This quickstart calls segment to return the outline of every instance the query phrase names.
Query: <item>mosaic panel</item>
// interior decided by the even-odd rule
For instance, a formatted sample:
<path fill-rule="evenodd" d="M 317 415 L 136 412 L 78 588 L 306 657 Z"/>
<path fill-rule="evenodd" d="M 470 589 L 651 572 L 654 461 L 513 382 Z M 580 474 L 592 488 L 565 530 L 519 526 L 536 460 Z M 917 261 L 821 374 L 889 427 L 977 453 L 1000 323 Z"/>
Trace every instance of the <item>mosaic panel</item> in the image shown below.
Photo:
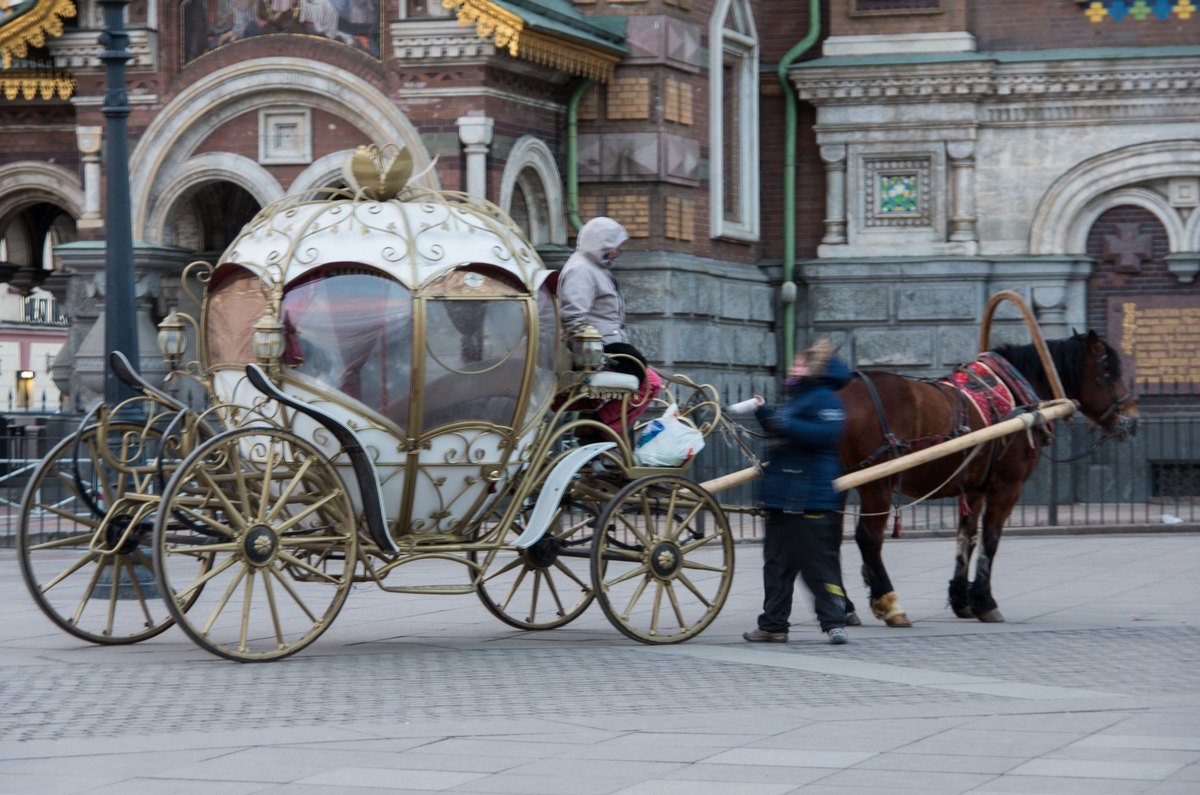
<path fill-rule="evenodd" d="M 930 211 L 931 162 L 928 158 L 898 160 L 865 160 L 863 172 L 866 181 L 864 193 L 867 205 L 865 219 L 866 226 L 927 226 L 931 224 Z"/>
<path fill-rule="evenodd" d="M 1092 23 L 1133 21 L 1137 22 L 1170 19 L 1172 15 L 1181 20 L 1189 20 L 1200 19 L 1200 12 L 1194 0 L 1077 0 L 1078 4 Z"/>

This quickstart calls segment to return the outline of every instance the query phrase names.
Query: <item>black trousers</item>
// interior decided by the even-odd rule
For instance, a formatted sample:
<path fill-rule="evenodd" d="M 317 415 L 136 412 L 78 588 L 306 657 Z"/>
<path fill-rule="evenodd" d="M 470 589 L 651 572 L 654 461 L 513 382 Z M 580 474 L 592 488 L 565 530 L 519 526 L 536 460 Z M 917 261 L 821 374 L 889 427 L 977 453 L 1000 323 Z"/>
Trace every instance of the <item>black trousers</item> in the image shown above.
<path fill-rule="evenodd" d="M 621 356 L 610 359 L 609 369 L 614 372 L 632 375 L 642 381 L 645 376 L 647 364 L 645 357 L 636 347 L 628 343 L 615 342 L 603 345 L 606 353 L 617 354 Z M 631 357 L 637 361 L 632 361 L 627 357 Z"/>
<path fill-rule="evenodd" d="M 815 609 L 822 631 L 845 625 L 846 602 L 840 569 L 839 550 L 842 538 L 841 515 L 833 511 L 818 513 L 797 513 L 769 510 L 766 515 L 763 576 L 764 584 L 764 609 L 758 620 L 759 629 L 772 632 L 788 632 L 796 578 L 801 577 L 813 596 Z"/>

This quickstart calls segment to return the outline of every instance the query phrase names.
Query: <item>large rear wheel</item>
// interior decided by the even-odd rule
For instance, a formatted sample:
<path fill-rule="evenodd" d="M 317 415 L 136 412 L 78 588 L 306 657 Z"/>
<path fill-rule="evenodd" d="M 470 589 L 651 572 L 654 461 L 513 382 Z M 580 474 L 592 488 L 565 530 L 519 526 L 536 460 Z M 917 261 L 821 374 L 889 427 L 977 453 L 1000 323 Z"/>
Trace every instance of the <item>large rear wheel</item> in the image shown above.
<path fill-rule="evenodd" d="M 356 563 L 357 528 L 353 506 L 335 466 L 313 444 L 292 433 L 277 428 L 244 428 L 225 432 L 202 444 L 180 465 L 166 487 L 154 531 L 154 559 L 168 597 L 166 605 L 183 630 L 200 646 L 219 656 L 243 662 L 281 659 L 306 647 L 324 632 L 338 613 L 351 587 Z M 211 560 L 211 568 L 196 576 L 196 561 Z"/>
<path fill-rule="evenodd" d="M 152 516 L 159 490 L 155 475 L 159 457 L 163 455 L 161 435 L 152 427 L 132 422 L 112 422 L 87 426 L 56 445 L 35 469 L 27 485 L 20 505 L 18 539 L 20 568 L 29 591 L 40 608 L 57 625 L 77 638 L 100 644 L 128 644 L 151 638 L 171 626 L 174 619 L 162 604 L 151 549 Z M 207 559 L 199 555 L 191 561 L 195 577 L 207 567 Z"/>
<path fill-rule="evenodd" d="M 626 636 L 644 643 L 677 643 L 696 636 L 716 618 L 729 592 L 733 574 L 733 541 L 725 515 L 713 496 L 693 482 L 676 475 L 651 475 L 629 483 L 609 501 L 600 515 L 592 549 L 592 579 L 596 597 L 609 621 Z"/>

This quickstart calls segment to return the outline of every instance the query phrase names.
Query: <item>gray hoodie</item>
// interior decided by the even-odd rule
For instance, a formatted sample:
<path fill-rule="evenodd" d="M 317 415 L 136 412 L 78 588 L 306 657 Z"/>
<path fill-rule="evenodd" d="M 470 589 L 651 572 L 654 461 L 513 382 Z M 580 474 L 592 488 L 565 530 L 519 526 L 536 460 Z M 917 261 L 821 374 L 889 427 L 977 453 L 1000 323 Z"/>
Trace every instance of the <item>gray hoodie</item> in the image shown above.
<path fill-rule="evenodd" d="M 567 261 L 562 270 L 557 290 L 563 327 L 568 334 L 575 332 L 582 325 L 592 325 L 600 333 L 605 344 L 629 341 L 624 328 L 625 315 L 624 304 L 604 257 L 606 253 L 619 247 L 629 238 L 623 225 L 608 217 L 597 217 L 587 222 L 578 233 L 576 250 Z"/>

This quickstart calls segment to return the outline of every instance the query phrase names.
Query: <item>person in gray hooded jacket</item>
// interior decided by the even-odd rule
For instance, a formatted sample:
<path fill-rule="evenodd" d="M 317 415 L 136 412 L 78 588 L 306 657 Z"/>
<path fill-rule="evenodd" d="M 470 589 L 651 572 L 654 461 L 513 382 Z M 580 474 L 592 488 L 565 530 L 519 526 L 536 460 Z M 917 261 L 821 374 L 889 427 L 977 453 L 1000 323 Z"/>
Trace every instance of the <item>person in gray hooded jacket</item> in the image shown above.
<path fill-rule="evenodd" d="M 620 248 L 629 238 L 624 227 L 613 219 L 601 216 L 591 219 L 579 230 L 575 252 L 569 258 L 562 269 L 557 290 L 564 330 L 570 335 L 586 324 L 593 326 L 601 335 L 606 353 L 619 354 L 613 361 L 610 369 L 632 375 L 643 381 L 646 375 L 646 359 L 630 342 L 625 327 L 625 305 L 611 270 L 620 255 Z"/>

